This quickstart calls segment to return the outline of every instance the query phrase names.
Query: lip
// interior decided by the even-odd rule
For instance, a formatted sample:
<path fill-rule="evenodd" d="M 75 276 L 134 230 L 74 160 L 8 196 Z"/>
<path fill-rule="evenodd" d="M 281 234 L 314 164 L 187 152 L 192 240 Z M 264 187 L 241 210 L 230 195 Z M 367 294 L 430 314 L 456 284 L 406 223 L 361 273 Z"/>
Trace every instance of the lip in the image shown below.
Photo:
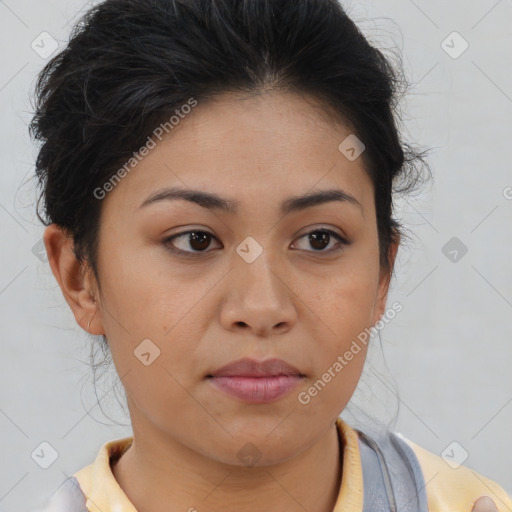
<path fill-rule="evenodd" d="M 244 358 L 225 365 L 206 377 L 214 387 L 230 395 L 249 403 L 267 403 L 275 401 L 289 393 L 305 376 L 295 367 L 282 360 L 274 358 L 260 362 L 249 358 Z"/>
<path fill-rule="evenodd" d="M 212 377 L 209 380 L 214 387 L 224 392 L 245 402 L 256 404 L 269 403 L 275 401 L 289 393 L 304 378 L 297 375 L 279 375 L 281 376 L 265 377 Z"/>
<path fill-rule="evenodd" d="M 232 362 L 212 372 L 208 377 L 273 377 L 282 375 L 289 376 L 305 376 L 297 368 L 280 359 L 274 358 L 268 359 L 261 362 L 250 358 L 243 358 Z"/>

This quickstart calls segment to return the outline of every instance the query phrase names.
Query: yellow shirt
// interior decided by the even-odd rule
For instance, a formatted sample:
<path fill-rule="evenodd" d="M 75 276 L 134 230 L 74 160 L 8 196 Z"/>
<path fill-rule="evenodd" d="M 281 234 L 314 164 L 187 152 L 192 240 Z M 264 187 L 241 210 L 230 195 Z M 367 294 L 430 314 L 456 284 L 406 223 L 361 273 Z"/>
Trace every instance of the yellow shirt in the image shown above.
<path fill-rule="evenodd" d="M 425 479 L 429 512 L 471 512 L 474 503 L 480 496 L 490 496 L 495 502 L 500 512 L 512 512 L 512 500 L 498 484 L 464 466 L 453 469 L 440 457 L 422 448 L 406 438 L 401 436 L 413 450 L 420 464 Z M 110 464 L 111 458 L 122 455 L 131 445 L 133 436 L 106 442 L 101 448 L 95 461 L 74 474 L 86 498 L 86 506 L 90 512 L 137 512 L 117 482 L 112 472 Z M 339 494 L 333 512 L 363 512 L 363 477 L 357 432 L 339 417 L 336 424 L 343 443 L 343 468 Z"/>

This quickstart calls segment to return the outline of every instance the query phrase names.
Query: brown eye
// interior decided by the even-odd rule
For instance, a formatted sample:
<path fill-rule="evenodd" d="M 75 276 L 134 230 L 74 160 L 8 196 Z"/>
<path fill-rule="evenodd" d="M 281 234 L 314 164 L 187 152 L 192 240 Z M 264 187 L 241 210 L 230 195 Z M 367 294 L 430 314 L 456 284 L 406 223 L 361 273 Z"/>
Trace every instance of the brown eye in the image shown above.
<path fill-rule="evenodd" d="M 210 247 L 212 239 L 217 240 L 215 236 L 208 232 L 203 230 L 191 230 L 173 235 L 162 242 L 171 251 L 177 253 L 195 255 L 211 252 L 207 250 Z M 314 252 L 324 254 L 329 254 L 340 250 L 349 243 L 342 237 L 334 231 L 327 229 L 316 229 L 301 236 L 299 239 L 304 239 L 308 237 L 307 241 L 312 250 L 308 248 L 304 249 L 308 252 Z M 182 239 L 181 247 L 175 242 Z M 326 250 L 332 243 L 334 246 Z"/>
<path fill-rule="evenodd" d="M 200 230 L 192 230 L 174 235 L 163 242 L 171 251 L 187 253 L 194 254 L 192 253 L 211 252 L 205 250 L 211 245 L 211 240 L 216 238 L 211 233 Z M 182 239 L 186 243 L 182 243 L 181 247 L 176 247 L 175 241 Z"/>
<path fill-rule="evenodd" d="M 190 237 L 189 242 L 190 246 L 195 250 L 202 251 L 206 249 L 210 245 L 211 237 L 212 236 L 205 232 L 189 232 Z"/>
<path fill-rule="evenodd" d="M 325 231 L 317 231 L 309 234 L 309 242 L 311 243 L 315 250 L 321 250 L 328 246 L 330 241 L 331 235 Z"/>
<path fill-rule="evenodd" d="M 309 250 L 309 252 L 329 253 L 338 251 L 342 249 L 344 245 L 348 245 L 348 242 L 338 234 L 331 230 L 327 229 L 316 229 L 305 234 L 298 239 L 302 239 L 308 237 L 307 240 L 308 244 L 313 248 L 313 251 Z M 336 240 L 338 243 L 328 250 L 323 250 Z"/>

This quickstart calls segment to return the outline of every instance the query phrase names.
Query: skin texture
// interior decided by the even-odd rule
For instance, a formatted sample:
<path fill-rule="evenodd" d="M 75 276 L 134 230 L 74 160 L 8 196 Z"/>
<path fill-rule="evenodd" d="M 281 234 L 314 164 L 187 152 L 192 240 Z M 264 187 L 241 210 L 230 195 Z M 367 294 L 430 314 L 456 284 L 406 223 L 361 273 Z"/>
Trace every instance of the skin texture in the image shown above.
<path fill-rule="evenodd" d="M 476 500 L 471 512 L 498 512 L 498 509 L 494 501 L 488 496 L 484 496 Z"/>
<path fill-rule="evenodd" d="M 91 333 L 107 336 L 115 365 L 126 390 L 134 435 L 134 443 L 113 468 L 117 481 L 137 509 L 152 512 L 196 510 L 293 511 L 328 512 L 334 507 L 342 471 L 335 421 L 353 395 L 362 371 L 366 355 L 365 346 L 306 406 L 298 402 L 298 394 L 312 386 L 365 329 L 372 327 L 385 312 L 390 275 L 380 268 L 373 184 L 363 168 L 362 157 L 350 162 L 337 148 L 351 131 L 321 113 L 321 106 L 314 99 L 288 93 L 271 92 L 249 97 L 226 94 L 211 102 L 200 104 L 103 198 L 98 261 L 100 289 L 90 270 L 82 271 L 72 253 L 72 242 L 55 224 L 47 227 L 44 238 L 51 268 L 79 325 Z M 277 356 L 300 369 L 306 378 L 287 395 L 270 404 L 249 404 L 215 389 L 205 375 L 242 356 L 262 360 Z M 151 193 L 168 186 L 205 190 L 240 202 L 237 214 L 210 210 L 183 200 L 163 201 L 138 208 Z M 353 195 L 362 205 L 332 201 L 283 216 L 278 209 L 282 201 L 292 196 L 335 187 Z M 327 252 L 339 243 L 332 235 L 327 247 L 312 243 L 306 233 L 329 228 L 351 242 L 338 252 Z M 189 252 L 180 257 L 165 246 L 165 238 L 193 229 L 207 231 L 214 236 L 195 245 L 188 234 L 167 244 Z M 160 349 L 160 356 L 146 367 L 134 354 L 138 344 L 148 338 Z M 250 235 L 264 250 L 251 264 L 244 260 L 235 250 Z M 251 468 L 238 454 L 250 442 L 260 458 Z M 389 253 L 393 264 L 399 244 L 395 243 Z"/>

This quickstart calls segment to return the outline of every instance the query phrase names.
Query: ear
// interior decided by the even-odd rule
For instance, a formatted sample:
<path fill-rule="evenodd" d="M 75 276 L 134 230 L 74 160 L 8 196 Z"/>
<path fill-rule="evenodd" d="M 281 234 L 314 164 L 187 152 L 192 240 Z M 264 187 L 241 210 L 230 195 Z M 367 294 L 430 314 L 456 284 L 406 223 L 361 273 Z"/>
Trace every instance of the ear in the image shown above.
<path fill-rule="evenodd" d="M 390 243 L 388 254 L 389 263 L 389 272 L 384 269 L 381 269 L 378 289 L 378 294 L 374 310 L 374 315 L 372 321 L 372 325 L 376 324 L 385 312 L 387 298 L 389 287 L 400 242 L 400 234 L 396 232 L 396 241 Z"/>
<path fill-rule="evenodd" d="M 45 230 L 43 238 L 52 272 L 58 283 L 65 298 L 73 313 L 78 324 L 85 330 L 92 334 L 99 335 L 104 334 L 99 309 L 95 295 L 95 281 L 92 275 L 92 271 L 89 267 L 85 268 L 77 259 L 74 253 L 72 236 L 59 226 L 51 223 Z"/>

